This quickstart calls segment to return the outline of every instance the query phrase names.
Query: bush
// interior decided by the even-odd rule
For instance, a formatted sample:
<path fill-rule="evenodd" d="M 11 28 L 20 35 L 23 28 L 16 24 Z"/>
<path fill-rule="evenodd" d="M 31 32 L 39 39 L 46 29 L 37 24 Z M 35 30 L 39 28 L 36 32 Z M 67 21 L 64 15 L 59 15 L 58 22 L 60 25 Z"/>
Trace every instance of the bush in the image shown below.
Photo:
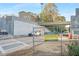
<path fill-rule="evenodd" d="M 71 45 L 68 46 L 69 51 L 68 52 L 70 56 L 79 56 L 79 46 Z"/>

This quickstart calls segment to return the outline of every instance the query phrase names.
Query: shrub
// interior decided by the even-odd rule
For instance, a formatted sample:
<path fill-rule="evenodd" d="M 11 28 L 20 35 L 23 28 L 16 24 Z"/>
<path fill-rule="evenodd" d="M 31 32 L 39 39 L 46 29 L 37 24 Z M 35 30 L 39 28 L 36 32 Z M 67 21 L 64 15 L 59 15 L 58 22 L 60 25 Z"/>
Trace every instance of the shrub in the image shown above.
<path fill-rule="evenodd" d="M 69 51 L 68 52 L 70 56 L 79 56 L 79 46 L 71 45 L 69 45 L 68 48 Z"/>

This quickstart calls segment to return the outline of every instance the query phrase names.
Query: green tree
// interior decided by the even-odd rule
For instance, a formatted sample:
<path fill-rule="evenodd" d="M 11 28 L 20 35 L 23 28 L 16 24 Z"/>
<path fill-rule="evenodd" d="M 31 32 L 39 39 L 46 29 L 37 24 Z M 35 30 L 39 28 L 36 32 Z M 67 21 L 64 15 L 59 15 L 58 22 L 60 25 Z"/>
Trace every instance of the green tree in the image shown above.
<path fill-rule="evenodd" d="M 65 22 L 65 17 L 63 16 L 57 16 L 56 20 L 59 21 L 63 22 L 64 20 Z"/>
<path fill-rule="evenodd" d="M 46 22 L 50 22 L 53 21 L 51 22 L 55 21 L 58 15 L 58 11 L 57 6 L 53 3 L 48 3 L 46 4 L 45 4 L 44 8 L 40 14 L 40 17 L 42 21 Z"/>
<path fill-rule="evenodd" d="M 61 22 L 65 21 L 65 17 L 64 16 L 60 16 L 59 13 L 57 6 L 53 3 L 49 3 L 45 4 L 45 6 L 43 8 L 43 9 L 40 14 L 40 18 L 41 22 L 53 22 L 51 23 L 56 22 Z M 51 26 L 47 27 L 48 29 L 52 31 L 61 32 L 61 29 L 63 33 L 65 29 L 65 26 L 63 25 L 60 26 L 56 25 L 52 26 L 54 27 Z"/>

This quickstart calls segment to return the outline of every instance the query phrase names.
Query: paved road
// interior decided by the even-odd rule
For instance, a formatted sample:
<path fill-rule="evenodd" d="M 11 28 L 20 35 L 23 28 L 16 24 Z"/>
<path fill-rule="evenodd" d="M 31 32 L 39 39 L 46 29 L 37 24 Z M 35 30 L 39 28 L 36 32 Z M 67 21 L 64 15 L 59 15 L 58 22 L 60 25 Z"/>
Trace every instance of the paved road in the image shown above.
<path fill-rule="evenodd" d="M 44 43 L 44 40 L 42 36 L 39 36 L 33 38 L 35 39 L 32 38 L 34 37 L 22 37 L 15 38 L 11 37 L 8 39 L 6 39 L 6 37 L 9 38 L 6 36 L 2 37 L 0 37 L 0 45 L 7 44 L 13 42 L 15 42 L 15 40 L 25 43 L 27 45 L 31 46 L 32 48 L 33 44 L 33 40 L 34 40 L 34 44 L 34 45 L 38 45 Z"/>
<path fill-rule="evenodd" d="M 37 45 L 43 43 L 44 41 L 43 37 L 39 36 L 40 37 L 36 37 L 35 36 L 33 40 L 33 38 L 34 37 L 24 37 L 20 38 L 16 38 L 16 40 L 23 42 L 30 45 L 33 45 L 33 41 L 34 40 L 34 44 Z"/>

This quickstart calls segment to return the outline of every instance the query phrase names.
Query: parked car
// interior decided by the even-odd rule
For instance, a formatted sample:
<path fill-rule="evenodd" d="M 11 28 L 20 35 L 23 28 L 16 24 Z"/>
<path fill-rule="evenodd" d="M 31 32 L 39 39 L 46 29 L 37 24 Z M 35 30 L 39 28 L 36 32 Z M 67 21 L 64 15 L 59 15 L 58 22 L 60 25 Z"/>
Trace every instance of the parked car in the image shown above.
<path fill-rule="evenodd" d="M 36 32 L 32 33 L 34 32 L 28 34 L 28 36 L 34 36 L 32 35 L 36 36 L 40 36 L 41 34 L 41 32 L 37 31 Z"/>
<path fill-rule="evenodd" d="M 63 33 L 62 32 L 63 36 L 67 36 L 68 38 L 68 33 Z"/>
<path fill-rule="evenodd" d="M 8 33 L 6 32 L 0 32 L 0 35 L 8 35 Z"/>
<path fill-rule="evenodd" d="M 35 34 L 33 35 L 37 36 L 41 35 L 41 32 L 38 31 L 33 33 Z"/>
<path fill-rule="evenodd" d="M 33 33 L 29 33 L 28 36 L 33 36 Z"/>

